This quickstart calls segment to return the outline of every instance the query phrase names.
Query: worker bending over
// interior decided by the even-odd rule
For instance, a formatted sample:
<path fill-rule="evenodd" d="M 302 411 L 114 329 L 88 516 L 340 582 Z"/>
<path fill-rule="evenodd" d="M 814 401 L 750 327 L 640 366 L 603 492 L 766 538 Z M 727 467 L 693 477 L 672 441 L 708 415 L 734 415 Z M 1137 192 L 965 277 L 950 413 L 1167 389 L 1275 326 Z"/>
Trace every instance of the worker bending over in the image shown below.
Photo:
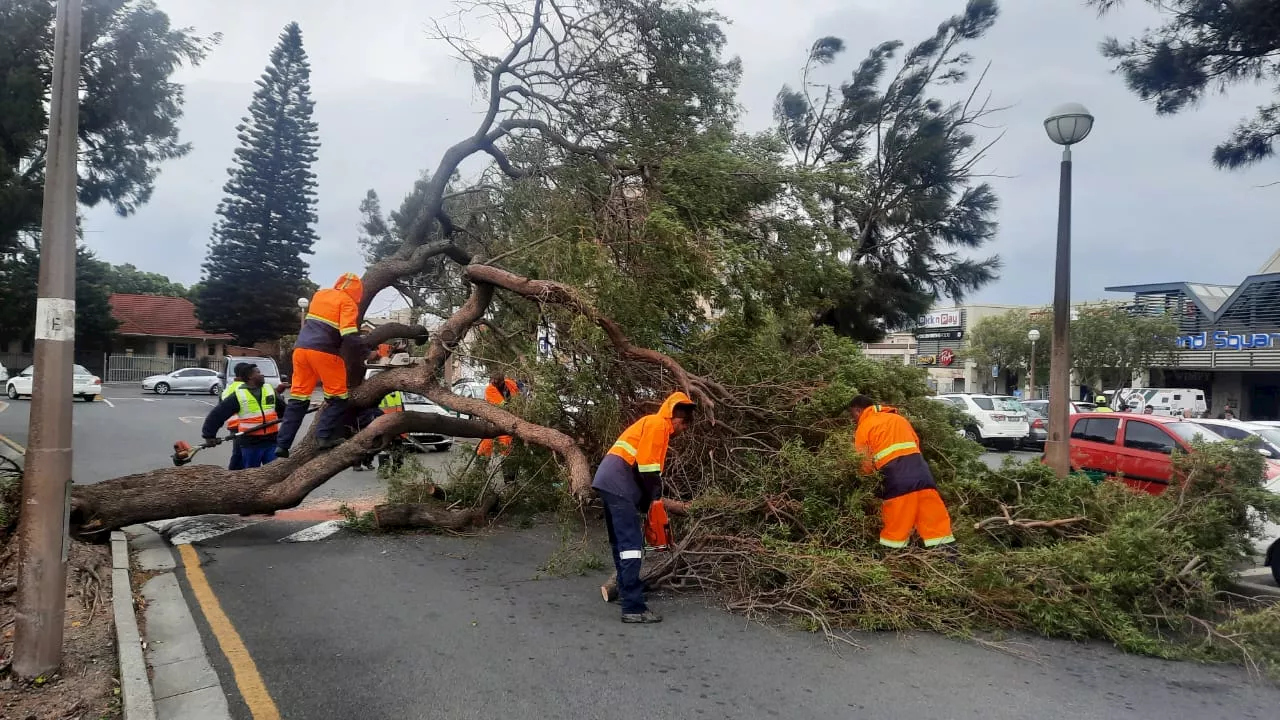
<path fill-rule="evenodd" d="M 595 474 L 592 485 L 604 502 L 606 526 L 615 564 L 623 623 L 658 623 L 663 618 L 647 608 L 640 571 L 645 539 L 637 511 L 649 508 L 653 501 L 661 498 L 661 481 L 670 437 L 681 433 L 691 422 L 695 405 L 684 392 L 675 392 L 664 401 L 657 413 L 644 416 L 625 430 L 602 461 Z"/>
<path fill-rule="evenodd" d="M 921 451 L 919 438 L 909 422 L 891 407 L 879 405 L 866 395 L 858 395 L 849 405 L 855 424 L 854 449 L 864 457 L 863 472 L 869 474 L 878 471 L 883 478 L 880 544 L 892 548 L 902 548 L 908 545 L 913 529 L 918 533 L 926 548 L 954 544 L 950 517 Z"/>
<path fill-rule="evenodd" d="M 295 343 L 292 355 L 293 375 L 289 401 L 280 429 L 276 454 L 280 457 L 286 457 L 305 416 L 311 397 L 318 383 L 323 387 L 325 405 L 316 422 L 317 449 L 325 450 L 343 443 L 343 430 L 349 392 L 345 357 L 363 356 L 358 328 L 359 306 L 363 290 L 361 280 L 350 272 L 341 276 L 333 287 L 319 290 L 312 297 L 305 320 Z"/>
<path fill-rule="evenodd" d="M 221 425 L 233 416 L 237 419 L 238 433 L 233 451 L 239 454 L 242 468 L 246 469 L 259 467 L 275 459 L 276 437 L 279 427 L 275 422 L 278 418 L 276 394 L 273 388 L 265 384 L 263 373 L 255 364 L 241 363 L 235 367 L 237 378 L 242 384 L 220 402 L 207 416 L 201 430 L 205 447 L 212 447 L 218 444 L 217 433 Z"/>

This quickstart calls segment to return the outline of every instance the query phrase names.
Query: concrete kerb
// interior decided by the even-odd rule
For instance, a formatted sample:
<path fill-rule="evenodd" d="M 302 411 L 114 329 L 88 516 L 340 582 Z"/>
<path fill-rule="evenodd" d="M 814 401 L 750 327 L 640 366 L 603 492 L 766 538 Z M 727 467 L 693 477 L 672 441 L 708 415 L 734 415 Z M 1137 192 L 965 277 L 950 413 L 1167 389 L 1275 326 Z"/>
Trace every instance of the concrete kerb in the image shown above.
<path fill-rule="evenodd" d="M 113 611 L 117 637 L 119 669 L 124 720 L 157 720 L 156 712 L 147 668 L 143 655 L 142 642 L 134 612 L 127 538 L 123 532 L 116 531 L 111 533 L 112 557 L 112 591 Z"/>
<path fill-rule="evenodd" d="M 206 652 L 199 630 L 175 574 L 176 563 L 169 545 L 164 538 L 149 527 L 136 525 L 125 528 L 137 552 L 136 563 L 139 570 L 157 573 L 143 584 L 141 591 L 147 602 L 145 614 L 147 639 L 145 658 L 152 672 L 151 695 L 154 699 L 156 720 L 231 720 L 226 697 Z"/>
<path fill-rule="evenodd" d="M 1271 569 L 1266 567 L 1260 567 L 1241 571 L 1237 573 L 1231 584 L 1231 591 L 1262 602 L 1280 603 L 1280 587 L 1268 584 L 1271 580 Z"/>

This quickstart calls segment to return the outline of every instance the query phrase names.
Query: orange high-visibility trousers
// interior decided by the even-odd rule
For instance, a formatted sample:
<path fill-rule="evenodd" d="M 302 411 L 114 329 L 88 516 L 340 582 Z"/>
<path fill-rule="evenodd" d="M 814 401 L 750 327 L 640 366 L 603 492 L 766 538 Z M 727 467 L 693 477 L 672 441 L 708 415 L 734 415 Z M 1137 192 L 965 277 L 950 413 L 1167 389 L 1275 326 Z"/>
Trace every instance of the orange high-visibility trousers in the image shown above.
<path fill-rule="evenodd" d="M 936 489 L 923 489 L 885 500 L 881 507 L 882 520 L 881 545 L 893 548 L 907 547 L 913 528 L 920 536 L 926 548 L 955 542 L 949 514 L 942 499 Z"/>
<path fill-rule="evenodd" d="M 325 397 L 346 399 L 349 393 L 346 364 L 340 356 L 308 348 L 295 348 L 292 354 L 293 373 L 290 389 L 290 397 L 297 400 L 309 400 L 318 383 L 322 384 Z"/>
<path fill-rule="evenodd" d="M 477 455 L 484 457 L 488 457 L 493 455 L 496 449 L 498 454 L 504 456 L 509 455 L 512 436 L 500 436 L 496 438 L 487 438 L 481 441 L 477 448 Z"/>

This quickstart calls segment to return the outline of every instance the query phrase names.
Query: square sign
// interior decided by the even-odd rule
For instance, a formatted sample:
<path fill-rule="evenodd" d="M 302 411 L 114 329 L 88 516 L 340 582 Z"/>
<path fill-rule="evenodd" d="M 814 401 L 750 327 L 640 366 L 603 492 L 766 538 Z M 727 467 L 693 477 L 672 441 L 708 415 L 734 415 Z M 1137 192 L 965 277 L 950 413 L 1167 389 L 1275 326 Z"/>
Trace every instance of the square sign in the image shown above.
<path fill-rule="evenodd" d="M 994 364 L 991 368 L 991 374 L 992 378 L 999 378 L 999 366 Z"/>

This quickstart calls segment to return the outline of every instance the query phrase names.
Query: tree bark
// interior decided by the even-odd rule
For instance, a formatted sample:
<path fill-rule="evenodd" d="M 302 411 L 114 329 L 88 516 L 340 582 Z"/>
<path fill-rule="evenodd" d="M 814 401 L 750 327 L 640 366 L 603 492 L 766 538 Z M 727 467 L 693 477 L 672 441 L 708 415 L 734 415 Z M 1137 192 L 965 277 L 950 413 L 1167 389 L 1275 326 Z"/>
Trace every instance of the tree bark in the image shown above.
<path fill-rule="evenodd" d="M 309 438 L 298 443 L 290 458 L 278 460 L 259 468 L 231 471 L 219 466 L 201 465 L 164 468 L 73 488 L 71 514 L 72 535 L 85 540 L 127 525 L 182 516 L 209 514 L 252 514 L 296 507 L 310 492 L 369 453 L 381 447 L 384 439 L 406 432 L 423 431 L 463 437 L 484 438 L 500 436 L 501 431 L 490 423 L 427 413 L 405 412 L 382 416 L 337 448 L 318 454 Z"/>
<path fill-rule="evenodd" d="M 376 506 L 372 511 L 376 529 L 387 530 L 427 527 L 451 531 L 460 531 L 483 525 L 492 511 L 497 506 L 498 494 L 490 492 L 479 505 L 473 508 L 458 510 L 447 510 L 433 505 L 422 503 L 384 504 Z"/>

